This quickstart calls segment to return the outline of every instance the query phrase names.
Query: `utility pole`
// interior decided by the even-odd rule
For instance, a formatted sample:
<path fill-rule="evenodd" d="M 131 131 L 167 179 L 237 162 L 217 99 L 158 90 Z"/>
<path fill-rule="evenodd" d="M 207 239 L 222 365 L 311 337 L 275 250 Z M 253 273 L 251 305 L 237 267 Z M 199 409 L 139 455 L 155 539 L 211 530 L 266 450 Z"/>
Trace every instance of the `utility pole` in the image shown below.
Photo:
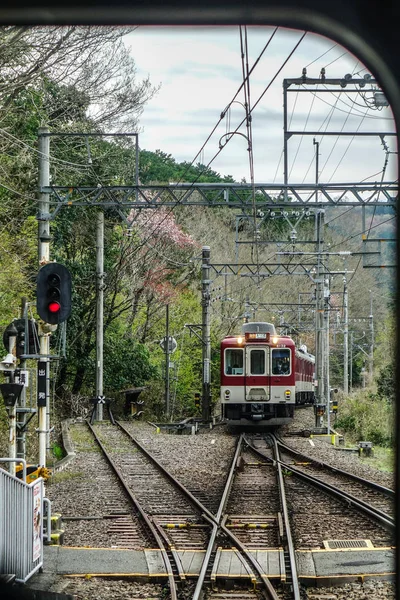
<path fill-rule="evenodd" d="M 348 367 L 349 359 L 348 338 L 349 334 L 348 327 L 348 297 L 347 280 L 345 275 L 343 279 L 344 285 L 343 301 L 344 313 L 344 346 L 343 379 L 343 390 L 345 395 L 348 395 L 349 388 L 348 383 Z"/>
<path fill-rule="evenodd" d="M 371 340 L 370 345 L 370 351 L 369 370 L 369 374 L 370 386 L 373 381 L 373 372 L 374 350 L 374 332 L 373 311 L 373 307 L 372 292 L 370 289 L 370 313 L 369 317 L 370 335 Z"/>
<path fill-rule="evenodd" d="M 17 457 L 25 459 L 26 455 L 26 436 L 25 432 L 26 414 L 23 409 L 26 409 L 26 388 L 25 385 L 23 386 L 18 404 L 22 411 L 17 413 Z M 24 296 L 21 300 L 21 319 L 24 319 L 25 323 L 25 348 L 28 348 L 28 354 L 29 352 L 29 323 L 27 326 L 27 300 Z M 24 370 L 26 367 L 26 359 L 20 359 L 19 367 L 20 371 Z"/>
<path fill-rule="evenodd" d="M 324 325 L 325 333 L 324 356 L 324 384 L 326 404 L 327 428 L 327 433 L 330 434 L 330 388 L 329 365 L 329 358 L 330 342 L 329 338 L 330 330 L 330 303 L 329 305 L 330 297 L 330 283 L 329 278 L 326 278 L 324 285 Z"/>
<path fill-rule="evenodd" d="M 96 402 L 96 417 L 98 421 L 103 421 L 103 358 L 104 336 L 104 215 L 103 211 L 99 211 L 97 217 L 96 254 L 96 272 L 97 292 L 96 296 L 97 300 L 96 307 Z"/>
<path fill-rule="evenodd" d="M 16 425 L 17 413 L 17 409 L 16 402 L 15 402 L 7 408 L 9 420 L 9 458 L 15 459 L 17 455 L 16 448 L 16 437 L 17 429 Z M 8 346 L 9 344 L 8 352 L 12 355 L 16 344 L 17 334 L 17 330 L 13 322 L 9 331 Z M 15 384 L 15 374 L 13 369 L 8 372 L 8 384 Z M 16 463 L 11 461 L 9 471 L 11 475 L 15 476 L 16 472 Z"/>
<path fill-rule="evenodd" d="M 165 411 L 168 419 L 170 414 L 170 388 L 169 365 L 170 348 L 169 325 L 169 303 L 166 306 L 166 329 L 165 360 Z"/>
<path fill-rule="evenodd" d="M 39 391 L 38 394 L 38 424 L 39 446 L 39 466 L 46 466 L 46 443 L 49 430 L 50 395 L 49 376 L 50 334 L 42 329 L 40 336 L 40 360 L 38 364 L 38 380 L 42 369 L 39 372 L 39 366 L 41 362 L 44 367 L 45 385 L 45 399 L 39 399 Z M 40 192 L 38 206 L 38 258 L 40 267 L 49 262 L 50 258 L 50 238 L 49 211 L 49 194 Z M 50 142 L 49 129 L 45 127 L 40 127 L 38 132 L 39 148 L 39 188 L 48 187 L 50 183 Z"/>
<path fill-rule="evenodd" d="M 350 374 L 349 378 L 350 388 L 350 395 L 352 392 L 353 372 L 353 332 L 351 332 L 350 335 Z"/>
<path fill-rule="evenodd" d="M 251 316 L 250 307 L 250 303 L 249 296 L 246 296 L 245 304 L 244 319 L 244 323 L 248 323 Z"/>
<path fill-rule="evenodd" d="M 319 142 L 317 142 L 314 137 L 313 141 L 313 145 L 316 145 L 315 160 L 316 171 L 315 176 L 316 186 L 318 185 L 319 179 Z M 318 202 L 318 191 L 316 188 L 316 202 Z"/>
<path fill-rule="evenodd" d="M 315 427 L 319 428 L 323 426 L 323 420 L 322 407 L 326 405 L 324 391 L 324 281 L 322 271 L 321 255 L 323 247 L 323 238 L 322 240 L 324 221 L 324 209 L 317 209 L 316 214 L 316 245 L 318 254 L 317 257 L 317 270 L 315 282 L 316 284 L 316 322 L 315 326 L 316 332 L 316 411 Z"/>
<path fill-rule="evenodd" d="M 209 422 L 211 418 L 211 398 L 210 385 L 211 349 L 210 326 L 210 286 L 211 282 L 210 277 L 210 246 L 203 246 L 202 251 L 202 343 L 203 353 L 202 351 L 203 367 L 202 396 L 202 418 L 204 422 Z"/>

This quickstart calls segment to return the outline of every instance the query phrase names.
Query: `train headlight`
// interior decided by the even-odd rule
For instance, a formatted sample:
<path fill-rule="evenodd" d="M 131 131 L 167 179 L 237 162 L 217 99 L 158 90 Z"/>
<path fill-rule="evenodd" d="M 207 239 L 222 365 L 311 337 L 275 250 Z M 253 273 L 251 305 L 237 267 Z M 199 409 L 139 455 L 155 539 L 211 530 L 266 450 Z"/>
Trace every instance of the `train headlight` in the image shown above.
<path fill-rule="evenodd" d="M 243 341 L 243 338 L 242 337 L 238 337 L 237 340 L 238 344 L 241 345 Z"/>
<path fill-rule="evenodd" d="M 229 400 L 231 395 L 231 391 L 229 390 L 225 390 L 224 394 L 224 398 L 225 400 Z"/>
<path fill-rule="evenodd" d="M 278 343 L 278 339 L 280 339 L 276 336 L 273 336 L 272 338 L 272 342 L 273 344 L 277 344 Z"/>
<path fill-rule="evenodd" d="M 284 394 L 285 396 L 285 400 L 288 400 L 286 401 L 290 400 L 291 396 L 291 390 L 286 390 Z"/>

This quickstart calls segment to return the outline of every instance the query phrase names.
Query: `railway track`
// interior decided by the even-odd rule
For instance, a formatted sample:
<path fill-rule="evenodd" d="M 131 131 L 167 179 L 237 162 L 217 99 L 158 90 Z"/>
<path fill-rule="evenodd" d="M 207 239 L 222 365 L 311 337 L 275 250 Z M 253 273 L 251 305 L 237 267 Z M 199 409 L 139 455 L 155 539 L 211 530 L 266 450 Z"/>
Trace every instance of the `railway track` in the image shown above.
<path fill-rule="evenodd" d="M 163 550 L 163 559 L 168 572 L 171 598 L 178 597 L 177 584 L 184 581 L 185 577 L 179 553 L 183 550 L 206 550 L 192 599 L 203 597 L 204 589 L 220 585 L 224 575 L 217 583 L 218 570 L 224 549 L 231 553 L 235 547 L 235 554 L 243 567 L 247 588 L 233 591 L 211 590 L 210 598 L 258 598 L 262 596 L 271 600 L 279 600 L 284 597 L 297 598 L 292 592 L 293 584 L 292 574 L 286 579 L 286 574 L 294 568 L 282 547 L 283 540 L 288 540 L 279 506 L 280 493 L 276 492 L 273 497 L 267 490 L 276 487 L 277 476 L 272 473 L 272 468 L 256 460 L 254 454 L 245 446 L 243 436 L 240 437 L 217 513 L 213 514 L 162 466 L 125 428 L 120 422 L 117 427 L 105 426 L 90 427 L 100 447 L 150 531 L 159 548 Z M 270 582 L 266 568 L 262 565 L 263 551 L 275 552 L 286 565 L 285 575 L 280 582 L 286 585 L 286 595 L 276 591 Z M 125 523 L 121 521 L 121 532 Z"/>
<path fill-rule="evenodd" d="M 371 481 L 366 480 L 356 475 L 335 467 L 311 457 L 292 448 L 277 437 L 277 443 L 280 450 L 281 460 L 287 464 L 295 467 L 302 472 L 313 476 L 328 484 L 337 488 L 355 499 L 362 499 L 369 505 L 373 507 L 383 515 L 389 519 L 393 520 L 395 511 L 395 491 Z"/>
<path fill-rule="evenodd" d="M 116 476 L 118 484 L 131 504 L 117 503 L 107 511 L 116 546 L 123 548 L 138 547 L 142 542 L 143 548 L 158 547 L 167 575 L 172 600 L 182 597 L 199 600 L 205 597 L 215 600 L 254 600 L 261 597 L 271 600 L 300 600 L 300 595 L 293 539 L 297 549 L 323 549 L 327 540 L 346 540 L 353 524 L 353 533 L 362 529 L 373 545 L 385 547 L 391 544 L 393 523 L 389 515 L 380 515 L 376 507 L 369 507 L 361 519 L 356 510 L 356 503 L 341 491 L 336 491 L 335 501 L 327 498 L 327 490 L 319 491 L 313 477 L 297 468 L 310 469 L 303 457 L 295 457 L 275 439 L 256 436 L 246 438 L 241 434 L 224 486 L 219 486 L 219 500 L 217 510 L 209 510 L 216 505 L 217 493 L 207 507 L 192 491 L 198 488 L 198 482 L 190 490 L 172 475 L 120 422 L 117 426 L 97 425 L 89 429 L 114 472 L 112 478 L 96 461 L 96 474 L 102 472 L 101 483 L 110 500 Z M 197 572 L 183 567 L 183 557 L 186 553 L 197 553 Z M 375 523 L 368 511 L 375 512 Z M 143 538 L 136 537 L 139 529 Z M 326 481 L 317 485 L 328 486 Z M 235 587 L 231 591 L 224 585 Z M 338 532 L 340 521 L 343 528 Z"/>
<path fill-rule="evenodd" d="M 356 497 L 344 490 L 337 487 L 334 481 L 331 485 L 319 477 L 320 467 L 314 472 L 314 476 L 304 472 L 305 467 L 303 454 L 301 469 L 294 465 L 292 453 L 289 461 L 285 461 L 281 451 L 282 445 L 278 439 L 273 436 L 269 436 L 265 450 L 255 449 L 259 456 L 264 456 L 266 460 L 270 461 L 271 446 L 275 446 L 277 453 L 276 458 L 284 469 L 286 489 L 297 549 L 314 549 L 348 547 L 391 547 L 394 543 L 394 521 L 391 516 L 381 511 L 379 507 L 368 503 L 361 497 Z M 341 473 L 342 478 L 349 474 Z M 361 485 L 361 481 L 357 481 L 357 485 Z M 287 446 L 284 450 L 288 453 Z"/>

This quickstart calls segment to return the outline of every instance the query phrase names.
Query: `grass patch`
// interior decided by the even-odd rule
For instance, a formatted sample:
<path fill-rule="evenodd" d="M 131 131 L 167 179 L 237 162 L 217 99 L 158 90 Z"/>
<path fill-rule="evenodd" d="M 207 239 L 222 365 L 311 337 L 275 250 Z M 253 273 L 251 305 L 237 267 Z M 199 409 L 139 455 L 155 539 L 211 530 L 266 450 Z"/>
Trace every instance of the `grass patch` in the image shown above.
<path fill-rule="evenodd" d="M 58 483 L 72 479 L 80 478 L 84 478 L 85 476 L 86 475 L 82 472 L 64 471 L 59 471 L 52 475 L 49 480 L 48 484 L 58 484 Z"/>
<path fill-rule="evenodd" d="M 394 450 L 390 448 L 386 448 L 378 446 L 374 446 L 373 451 L 375 456 L 371 457 L 363 457 L 359 460 L 364 463 L 381 471 L 388 473 L 393 473 L 395 464 L 395 455 Z"/>
<path fill-rule="evenodd" d="M 100 449 L 94 440 L 91 433 L 83 426 L 76 425 L 70 427 L 70 433 L 71 439 L 76 450 L 82 452 L 99 452 Z"/>
<path fill-rule="evenodd" d="M 340 399 L 337 418 L 335 421 L 335 427 L 340 433 L 344 433 L 357 443 L 359 441 L 368 441 L 372 442 L 374 446 L 380 446 L 384 448 L 393 449 L 395 439 L 394 424 L 394 410 L 392 404 L 368 390 L 361 390 L 349 397 Z"/>

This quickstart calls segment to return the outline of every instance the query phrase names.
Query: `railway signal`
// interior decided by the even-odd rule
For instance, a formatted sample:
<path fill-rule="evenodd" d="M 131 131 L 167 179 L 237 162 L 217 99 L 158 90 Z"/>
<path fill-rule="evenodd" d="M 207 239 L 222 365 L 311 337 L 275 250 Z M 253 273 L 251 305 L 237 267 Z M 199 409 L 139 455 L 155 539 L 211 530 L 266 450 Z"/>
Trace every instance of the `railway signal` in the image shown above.
<path fill-rule="evenodd" d="M 71 310 L 71 275 L 67 268 L 63 265 L 56 263 L 49 263 L 40 269 L 37 279 L 37 312 L 43 321 L 50 324 L 58 324 L 64 321 L 69 317 Z"/>
<path fill-rule="evenodd" d="M 176 351 L 177 347 L 177 342 L 175 338 L 171 336 L 166 336 L 160 341 L 160 345 L 163 350 L 168 352 L 168 354 L 172 354 Z"/>
<path fill-rule="evenodd" d="M 9 350 L 9 340 L 15 327 L 17 332 L 16 339 L 16 353 L 17 359 L 26 354 L 34 355 L 39 353 L 37 340 L 38 338 L 38 328 L 36 322 L 32 319 L 25 322 L 25 319 L 14 319 L 12 323 L 8 325 L 3 334 L 3 342 L 6 350 Z M 25 339 L 26 329 L 28 333 L 28 340 Z"/>

